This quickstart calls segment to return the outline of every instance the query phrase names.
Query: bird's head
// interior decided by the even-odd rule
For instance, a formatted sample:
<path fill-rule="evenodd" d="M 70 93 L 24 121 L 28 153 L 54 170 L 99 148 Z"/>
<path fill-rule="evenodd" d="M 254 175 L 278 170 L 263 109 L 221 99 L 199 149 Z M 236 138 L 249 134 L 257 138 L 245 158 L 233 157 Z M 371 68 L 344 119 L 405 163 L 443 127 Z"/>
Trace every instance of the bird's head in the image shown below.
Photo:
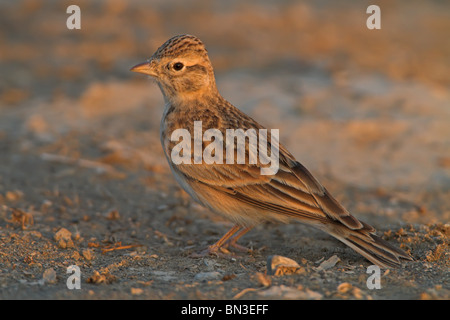
<path fill-rule="evenodd" d="M 203 96 L 217 93 L 213 69 L 205 47 L 201 40 L 194 36 L 190 35 L 178 35 L 166 41 L 148 60 L 133 67 L 131 71 L 149 75 L 157 81 L 166 100 L 172 102 L 196 99 Z"/>

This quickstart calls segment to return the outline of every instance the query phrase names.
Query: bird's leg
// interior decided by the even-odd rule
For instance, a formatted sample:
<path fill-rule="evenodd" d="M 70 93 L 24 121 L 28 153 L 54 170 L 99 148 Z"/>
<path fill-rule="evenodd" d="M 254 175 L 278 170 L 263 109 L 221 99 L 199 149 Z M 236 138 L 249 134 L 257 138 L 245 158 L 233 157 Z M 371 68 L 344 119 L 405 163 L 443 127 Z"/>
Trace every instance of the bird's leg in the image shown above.
<path fill-rule="evenodd" d="M 236 234 L 230 238 L 229 238 L 225 244 L 226 247 L 230 247 L 230 246 L 242 252 L 248 252 L 252 250 L 238 244 L 237 243 L 237 242 L 239 239 L 241 237 L 246 234 L 246 233 L 252 229 L 252 227 L 245 227 L 242 229 Z"/>
<path fill-rule="evenodd" d="M 241 228 L 239 225 L 234 225 L 226 234 L 215 243 L 207 248 L 207 249 L 199 253 L 193 254 L 190 256 L 195 257 L 203 257 L 209 254 L 221 255 L 220 254 L 219 250 L 221 251 L 225 251 L 226 254 L 230 253 L 226 249 L 221 247 Z"/>
<path fill-rule="evenodd" d="M 209 245 L 208 251 L 209 249 L 210 253 L 214 253 L 218 252 L 219 249 L 224 249 L 223 246 L 231 240 L 234 234 L 235 236 L 236 232 L 238 232 L 241 227 L 238 225 L 234 225 L 225 235 L 214 244 L 210 246 Z"/>

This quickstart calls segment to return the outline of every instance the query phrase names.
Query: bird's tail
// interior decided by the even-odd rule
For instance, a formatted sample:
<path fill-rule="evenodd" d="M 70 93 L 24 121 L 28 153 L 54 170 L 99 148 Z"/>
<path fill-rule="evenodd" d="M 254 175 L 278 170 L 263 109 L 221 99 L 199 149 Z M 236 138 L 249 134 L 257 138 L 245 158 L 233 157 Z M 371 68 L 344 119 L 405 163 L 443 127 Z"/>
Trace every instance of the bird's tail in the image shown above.
<path fill-rule="evenodd" d="M 362 222 L 365 227 L 354 231 L 343 225 L 335 225 L 331 228 L 327 228 L 325 231 L 334 237 L 350 247 L 373 263 L 384 268 L 397 267 L 401 266 L 401 259 L 409 260 L 413 260 L 411 256 L 402 250 L 395 247 L 373 233 L 374 228 Z"/>

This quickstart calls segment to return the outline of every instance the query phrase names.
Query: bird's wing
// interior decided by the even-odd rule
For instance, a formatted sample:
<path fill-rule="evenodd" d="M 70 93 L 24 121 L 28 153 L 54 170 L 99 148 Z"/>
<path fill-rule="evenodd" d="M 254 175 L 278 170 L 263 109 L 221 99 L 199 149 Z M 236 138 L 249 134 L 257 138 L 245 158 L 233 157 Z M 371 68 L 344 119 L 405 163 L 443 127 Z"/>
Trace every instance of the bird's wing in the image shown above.
<path fill-rule="evenodd" d="M 185 164 L 173 165 L 174 171 L 186 179 L 188 184 L 202 184 L 226 195 L 232 195 L 234 199 L 241 201 L 258 209 L 268 210 L 278 214 L 320 222 L 338 221 L 353 230 L 365 228 L 369 233 L 373 231 L 372 227 L 362 223 L 357 219 L 349 214 L 312 175 L 305 167 L 295 160 L 291 154 L 280 144 L 279 149 L 279 171 L 273 175 L 261 175 L 261 164 Z"/>
<path fill-rule="evenodd" d="M 368 226 L 349 214 L 312 175 L 304 166 L 300 164 L 278 140 L 271 130 L 266 130 L 266 136 L 258 135 L 258 141 L 257 156 L 261 156 L 260 144 L 262 138 L 267 148 L 266 153 L 274 146 L 278 146 L 278 171 L 272 175 L 261 175 L 261 169 L 268 166 L 261 163 L 261 158 L 254 164 L 249 163 L 250 155 L 256 150 L 251 148 L 249 143 L 245 144 L 245 156 L 246 162 L 242 164 L 185 164 L 171 165 L 175 173 L 188 183 L 194 185 L 199 183 L 207 187 L 213 188 L 217 191 L 257 208 L 264 209 L 289 216 L 327 222 L 334 221 L 339 222 L 353 230 L 362 229 L 369 232 L 375 231 L 372 227 Z M 185 115 L 201 121 L 205 129 L 215 127 L 217 123 L 209 123 L 212 118 L 220 118 L 221 128 L 240 128 L 244 130 L 253 129 L 259 133 L 265 128 L 247 115 L 224 100 L 223 103 L 217 104 L 217 111 L 221 116 L 210 117 L 214 110 L 206 109 L 203 113 L 189 114 Z M 237 140 L 233 139 L 236 160 L 238 151 Z M 226 151 L 222 150 L 224 155 L 223 159 L 226 159 Z M 222 129 L 222 140 L 226 135 Z M 228 139 L 221 141 L 229 143 Z M 170 152 L 169 148 L 166 153 Z"/>

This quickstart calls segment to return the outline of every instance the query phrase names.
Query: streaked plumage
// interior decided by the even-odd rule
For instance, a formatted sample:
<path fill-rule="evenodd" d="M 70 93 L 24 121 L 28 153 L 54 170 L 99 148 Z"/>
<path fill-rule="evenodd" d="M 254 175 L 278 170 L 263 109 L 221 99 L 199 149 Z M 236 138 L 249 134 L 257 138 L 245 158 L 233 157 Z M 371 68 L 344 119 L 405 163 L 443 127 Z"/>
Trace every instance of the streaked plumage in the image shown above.
<path fill-rule="evenodd" d="M 279 169 L 276 174 L 265 176 L 260 173 L 261 163 L 253 164 L 174 164 L 170 158 L 171 152 L 176 143 L 170 140 L 171 134 L 175 129 L 187 129 L 194 140 L 193 127 L 195 121 L 202 121 L 204 131 L 211 128 L 219 129 L 225 137 L 225 129 L 264 129 L 261 125 L 225 100 L 219 93 L 216 87 L 213 69 L 204 45 L 197 37 L 189 35 L 180 35 L 170 39 L 157 50 L 149 60 L 132 68 L 132 71 L 148 74 L 155 78 L 164 96 L 166 105 L 161 123 L 161 141 L 169 164 L 174 175 L 184 190 L 197 201 L 234 222 L 236 226 L 214 245 L 210 247 L 210 251 L 216 251 L 222 246 L 235 243 L 238 238 L 256 224 L 263 221 L 279 221 L 283 222 L 298 221 L 315 227 L 333 236 L 349 246 L 372 262 L 383 267 L 399 267 L 401 258 L 411 260 L 410 255 L 391 245 L 376 235 L 374 228 L 349 214 L 311 174 L 306 168 L 296 161 L 283 145 L 279 144 Z M 272 141 L 269 134 L 268 143 Z"/>

